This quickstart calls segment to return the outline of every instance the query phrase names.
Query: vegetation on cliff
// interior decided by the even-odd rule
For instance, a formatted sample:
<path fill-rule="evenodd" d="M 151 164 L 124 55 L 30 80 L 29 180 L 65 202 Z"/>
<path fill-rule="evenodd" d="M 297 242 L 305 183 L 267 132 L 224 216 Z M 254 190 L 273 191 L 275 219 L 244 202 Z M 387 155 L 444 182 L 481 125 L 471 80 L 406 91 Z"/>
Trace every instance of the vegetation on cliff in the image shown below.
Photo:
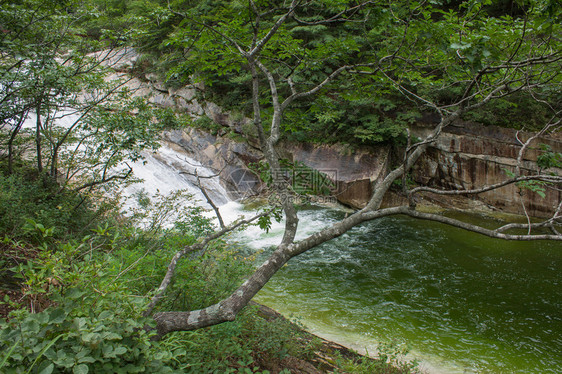
<path fill-rule="evenodd" d="M 334 77 L 314 95 L 303 97 L 285 111 L 282 132 L 291 139 L 321 142 L 345 142 L 353 144 L 372 144 L 391 140 L 405 142 L 405 127 L 415 121 L 436 121 L 428 102 L 451 109 L 465 94 L 470 77 L 488 69 L 482 78 L 489 78 L 500 73 L 502 62 L 517 63 L 517 55 L 542 59 L 550 48 L 559 49 L 557 1 L 535 2 L 449 1 L 380 3 L 374 2 L 300 2 L 296 10 L 280 25 L 261 53 L 264 64 L 276 80 L 280 94 L 287 97 L 293 88 L 314 87 L 341 67 L 350 66 L 344 73 Z M 252 74 L 236 47 L 227 47 L 233 42 L 243 47 L 252 45 L 252 35 L 262 37 L 280 16 L 275 10 L 290 6 L 284 3 L 256 2 L 249 6 L 243 2 L 183 1 L 148 0 L 132 2 L 95 0 L 90 3 L 96 9 L 110 11 L 112 22 L 93 20 L 83 23 L 88 34 L 102 37 L 106 31 L 124 38 L 133 35 L 134 45 L 146 54 L 137 68 L 139 73 L 157 73 L 172 86 L 180 86 L 195 79 L 206 86 L 200 93 L 202 99 L 215 102 L 224 108 L 248 116 L 252 114 L 251 90 Z M 495 99 L 463 113 L 462 118 L 488 124 L 538 131 L 561 106 L 560 78 L 539 70 L 532 74 L 544 74 L 544 82 L 528 90 L 509 83 Z M 273 108 L 268 93 L 262 92 L 263 116 L 271 116 Z M 261 76 L 259 85 L 267 85 L 267 77 Z M 378 64 L 373 64 L 385 56 L 391 56 Z"/>

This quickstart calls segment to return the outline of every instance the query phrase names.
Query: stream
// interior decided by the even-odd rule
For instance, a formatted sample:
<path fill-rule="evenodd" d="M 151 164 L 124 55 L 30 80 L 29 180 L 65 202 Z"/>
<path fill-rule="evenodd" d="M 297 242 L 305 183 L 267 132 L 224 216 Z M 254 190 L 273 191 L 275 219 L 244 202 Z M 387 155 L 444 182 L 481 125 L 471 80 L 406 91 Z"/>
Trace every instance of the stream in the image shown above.
<path fill-rule="evenodd" d="M 562 373 L 562 249 L 559 243 L 538 242 L 528 243 L 495 240 L 440 224 L 399 216 L 368 223 L 353 229 L 341 237 L 308 252 L 290 261 L 258 295 L 257 300 L 288 316 L 296 317 L 313 332 L 362 352 L 377 352 L 377 342 L 405 344 L 411 352 L 408 358 L 422 360 L 420 367 L 434 373 Z M 341 211 L 312 207 L 301 212 L 301 222 L 306 226 L 327 223 L 343 216 Z M 265 243 L 271 239 L 268 234 L 261 234 Z"/>
<path fill-rule="evenodd" d="M 365 353 L 376 353 L 378 343 L 383 342 L 407 346 L 410 352 L 406 358 L 420 360 L 420 367 L 431 373 L 562 373 L 562 247 L 560 243 L 540 242 L 511 242 L 496 240 L 440 224 L 399 216 L 383 219 L 358 226 L 347 233 L 294 259 L 276 275 L 258 295 L 256 300 L 302 322 L 312 332 Z M 146 164 L 138 163 L 133 167 L 136 175 L 146 180 L 140 187 L 148 193 L 167 192 L 173 188 L 188 189 L 197 195 L 190 178 L 181 172 L 198 164 L 164 146 L 158 156 L 148 155 Z M 302 238 L 342 218 L 346 213 L 343 208 L 308 206 L 301 209 L 298 237 Z M 283 229 L 282 223 L 274 223 L 268 234 L 254 226 L 233 236 L 232 240 L 242 243 L 249 253 L 264 250 L 261 259 L 280 241 Z M 248 217 L 254 212 L 227 198 L 227 194 L 217 181 L 206 179 L 207 187 L 220 204 L 223 217 L 230 222 L 243 213 Z M 474 216 L 469 219 L 484 220 L 484 216 Z"/>

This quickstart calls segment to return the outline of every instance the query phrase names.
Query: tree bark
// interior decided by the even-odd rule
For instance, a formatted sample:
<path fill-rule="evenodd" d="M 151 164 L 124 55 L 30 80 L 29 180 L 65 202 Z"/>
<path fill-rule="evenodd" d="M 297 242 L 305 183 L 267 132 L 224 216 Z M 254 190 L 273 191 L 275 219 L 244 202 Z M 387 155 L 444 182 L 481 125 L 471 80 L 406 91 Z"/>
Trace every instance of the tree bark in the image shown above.
<path fill-rule="evenodd" d="M 37 116 L 36 121 L 36 131 L 35 136 L 36 146 L 37 168 L 40 175 L 43 171 L 42 159 L 42 155 L 41 132 L 42 127 L 41 118 L 41 100 L 39 100 L 36 107 L 36 112 Z"/>
<path fill-rule="evenodd" d="M 13 144 L 15 140 L 15 139 L 22 127 L 27 114 L 25 111 L 24 113 L 22 113 L 18 122 L 12 131 L 10 138 L 8 142 L 8 173 L 9 175 L 13 174 L 13 161 L 14 155 Z"/>

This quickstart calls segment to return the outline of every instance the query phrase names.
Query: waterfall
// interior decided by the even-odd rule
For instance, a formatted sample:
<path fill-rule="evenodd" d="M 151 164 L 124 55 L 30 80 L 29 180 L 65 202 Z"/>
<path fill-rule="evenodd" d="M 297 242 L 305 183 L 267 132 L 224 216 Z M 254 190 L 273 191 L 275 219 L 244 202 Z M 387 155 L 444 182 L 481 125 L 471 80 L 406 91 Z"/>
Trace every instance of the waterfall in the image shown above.
<path fill-rule="evenodd" d="M 117 173 L 128 170 L 127 164 L 133 169 L 132 176 L 136 181 L 121 188 L 119 192 L 124 201 L 124 207 L 125 211 L 137 205 L 134 197 L 142 194 L 151 199 L 158 195 L 167 196 L 179 190 L 185 191 L 193 196 L 192 203 L 208 210 L 212 209 L 197 184 L 196 174 L 201 177 L 200 182 L 214 204 L 220 207 L 221 214 L 225 222 L 229 223 L 237 219 L 242 208 L 240 204 L 228 198 L 228 194 L 213 171 L 205 167 L 199 162 L 162 143 L 157 152 L 142 151 L 143 159 L 134 162 L 120 165 L 114 168 L 113 172 Z M 80 115 L 69 107 L 52 113 L 48 120 L 53 122 L 56 127 L 67 129 L 75 125 L 80 119 Z M 35 128 L 37 120 L 37 113 L 29 112 L 23 124 L 23 128 L 29 131 Z M 68 144 L 64 149 L 70 151 L 75 147 Z M 214 212 L 208 212 L 207 216 L 214 216 Z M 81 145 L 79 149 L 85 150 L 85 146 Z M 114 189 L 107 193 L 117 193 Z"/>
<path fill-rule="evenodd" d="M 126 195 L 132 195 L 144 190 L 149 195 L 153 196 L 157 193 L 166 195 L 178 190 L 185 190 L 194 196 L 198 205 L 207 208 L 211 208 L 201 191 L 197 186 L 196 173 L 201 177 L 201 183 L 214 203 L 219 206 L 229 202 L 226 190 L 220 185 L 218 177 L 211 177 L 215 174 L 211 170 L 202 166 L 199 162 L 180 153 L 163 144 L 155 153 L 143 152 L 144 160 L 140 160 L 131 164 L 135 178 L 142 179 L 142 183 L 136 183 L 125 188 Z"/>
<path fill-rule="evenodd" d="M 67 128 L 71 127 L 74 123 L 80 119 L 80 114 L 70 108 L 59 110 L 51 114 L 53 117 L 48 119 L 54 121 L 58 127 Z M 37 114 L 31 110 L 27 115 L 22 126 L 23 129 L 31 129 L 35 128 L 37 119 Z M 42 115 L 43 122 L 44 121 L 43 116 Z"/>
<path fill-rule="evenodd" d="M 204 167 L 201 163 L 174 149 L 163 143 L 156 153 L 143 152 L 144 159 L 136 161 L 130 165 L 133 170 L 133 178 L 140 180 L 131 184 L 122 189 L 121 195 L 127 199 L 125 206 L 130 207 L 135 204 L 133 197 L 141 193 L 152 199 L 158 194 L 166 196 L 180 190 L 184 191 L 193 196 L 191 203 L 207 210 L 205 215 L 209 217 L 216 217 L 211 207 L 198 185 L 196 174 L 199 178 L 199 182 L 201 186 L 215 205 L 219 208 L 220 213 L 226 224 L 233 222 L 243 213 L 243 206 L 239 203 L 230 199 L 226 190 L 221 184 L 219 176 L 209 168 Z"/>
<path fill-rule="evenodd" d="M 221 185 L 219 177 L 211 170 L 205 167 L 199 162 L 163 143 L 156 153 L 144 152 L 145 159 L 131 164 L 135 178 L 143 180 L 142 182 L 131 184 L 123 189 L 122 194 L 129 199 L 139 193 L 145 193 L 149 198 L 158 194 L 167 195 L 179 190 L 184 190 L 193 196 L 193 203 L 208 210 L 207 217 L 215 216 L 197 184 L 195 173 L 200 176 L 200 182 L 213 202 L 217 206 L 224 221 L 228 224 L 243 216 L 247 218 L 257 214 L 258 210 L 245 208 L 241 203 L 230 199 L 227 190 Z M 268 233 L 256 226 L 251 226 L 245 229 L 243 233 L 234 234 L 234 238 L 252 250 L 258 250 L 277 245 L 281 240 L 284 229 L 284 221 L 277 222 L 273 220 L 271 228 Z M 327 218 L 325 209 L 302 210 L 299 214 L 301 222 L 296 239 L 301 239 L 332 223 L 334 219 Z"/>

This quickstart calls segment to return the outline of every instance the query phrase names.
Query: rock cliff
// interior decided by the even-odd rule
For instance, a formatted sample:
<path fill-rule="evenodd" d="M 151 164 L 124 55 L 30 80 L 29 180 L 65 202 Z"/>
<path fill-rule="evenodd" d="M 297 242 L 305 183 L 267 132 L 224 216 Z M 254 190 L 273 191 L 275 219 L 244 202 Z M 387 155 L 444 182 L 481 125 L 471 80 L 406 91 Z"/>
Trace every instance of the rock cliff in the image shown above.
<path fill-rule="evenodd" d="M 532 134 L 505 128 L 460 122 L 446 128 L 438 140 L 418 162 L 413 175 L 414 180 L 420 184 L 445 189 L 471 189 L 500 182 L 508 178 L 508 172 L 514 172 L 522 142 L 526 141 Z M 524 215 L 523 205 L 531 216 L 544 216 L 552 213 L 562 196 L 562 192 L 550 186 L 544 186 L 545 197 L 513 184 L 493 191 L 486 192 L 478 196 L 479 200 L 496 210 Z M 537 158 L 540 154 L 539 145 L 544 143 L 559 153 L 562 149 L 562 134 L 537 138 L 522 156 L 522 174 L 526 175 L 537 170 Z M 412 133 L 421 138 L 430 131 L 430 127 L 419 125 L 412 128 Z M 554 169 L 549 171 L 562 175 L 562 170 Z"/>

